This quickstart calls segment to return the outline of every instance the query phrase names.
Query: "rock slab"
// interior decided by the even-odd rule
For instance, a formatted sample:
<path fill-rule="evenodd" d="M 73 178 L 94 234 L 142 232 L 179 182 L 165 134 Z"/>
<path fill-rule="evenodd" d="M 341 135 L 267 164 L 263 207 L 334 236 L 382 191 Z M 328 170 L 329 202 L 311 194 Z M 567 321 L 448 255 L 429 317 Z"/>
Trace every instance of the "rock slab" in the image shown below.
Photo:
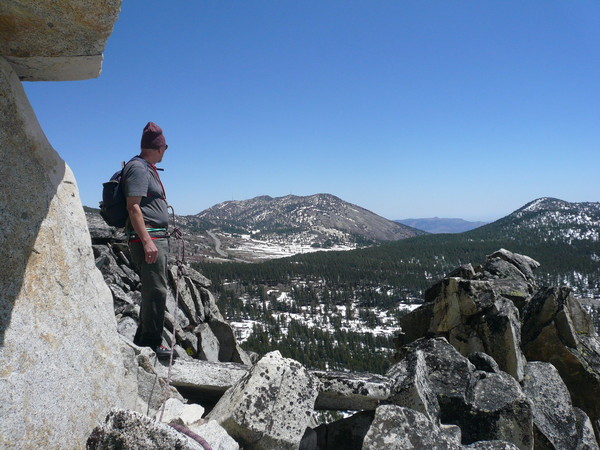
<path fill-rule="evenodd" d="M 95 265 L 88 231 L 75 179 L 71 171 L 48 142 L 29 104 L 17 75 L 9 63 L 0 57 L 0 182 L 2 197 L 0 209 L 2 228 L 0 239 L 4 263 L 0 276 L 0 396 L 3 404 L 0 410 L 0 448 L 81 448 L 93 428 L 113 406 L 130 407 L 136 402 L 137 388 L 126 375 L 120 347 L 111 294 Z"/>
<path fill-rule="evenodd" d="M 220 423 L 227 432 L 243 446 L 249 449 L 297 449 L 308 426 L 318 393 L 318 381 L 298 362 L 281 356 L 277 350 L 261 358 L 242 379 L 227 391 L 207 417 Z"/>

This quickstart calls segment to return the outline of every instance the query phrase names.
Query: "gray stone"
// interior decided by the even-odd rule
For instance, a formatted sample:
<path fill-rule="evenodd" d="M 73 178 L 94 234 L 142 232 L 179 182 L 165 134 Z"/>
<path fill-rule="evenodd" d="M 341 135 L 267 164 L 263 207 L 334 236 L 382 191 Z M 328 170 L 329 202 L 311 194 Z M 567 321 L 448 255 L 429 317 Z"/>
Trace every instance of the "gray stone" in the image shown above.
<path fill-rule="evenodd" d="M 516 380 L 505 372 L 493 373 L 478 371 L 473 376 L 474 381 L 468 392 L 468 408 L 452 411 L 445 409 L 442 415 L 442 423 L 454 423 L 460 426 L 462 433 L 462 442 L 469 443 L 485 440 L 499 440 L 513 443 L 520 448 L 532 448 L 534 442 L 533 431 L 533 417 L 531 404 L 522 391 Z"/>
<path fill-rule="evenodd" d="M 196 284 L 192 280 L 189 276 L 186 276 L 185 279 L 186 284 L 191 294 L 193 300 L 196 313 L 197 316 L 196 319 L 197 322 L 201 322 L 205 321 L 205 317 L 204 308 L 200 292 Z"/>
<path fill-rule="evenodd" d="M 318 393 L 318 380 L 296 361 L 281 357 L 278 351 L 267 354 L 235 385 L 227 391 L 207 417 L 218 421 L 234 439 L 251 449 L 294 449 L 298 447 L 308 425 Z"/>
<path fill-rule="evenodd" d="M 394 380 L 392 385 L 390 397 L 385 402 L 409 408 L 422 413 L 433 423 L 439 424 L 440 408 L 437 397 L 430 384 L 428 378 L 429 374 L 423 351 L 417 350 L 410 353 L 400 362 L 391 368 L 388 374 L 392 374 Z"/>
<path fill-rule="evenodd" d="M 584 319 L 586 316 L 579 303 L 573 297 L 569 288 L 545 288 L 538 291 L 524 311 L 522 336 L 522 349 L 529 360 L 548 362 L 555 366 L 568 389 L 574 406 L 581 408 L 593 422 L 600 418 L 600 351 L 600 341 L 590 321 Z"/>
<path fill-rule="evenodd" d="M 220 320 L 213 316 L 209 323 L 211 330 L 219 342 L 219 361 L 226 362 L 235 362 L 245 364 L 250 364 L 251 362 L 249 357 L 241 348 L 237 342 L 234 332 L 229 324 L 223 320 Z"/>
<path fill-rule="evenodd" d="M 24 80 L 45 81 L 78 80 L 98 77 L 102 61 L 102 52 L 120 11 L 121 0 L 70 0 L 61 8 L 56 8 L 52 2 L 44 1 L 36 1 L 26 2 L 14 0 L 4 0 L 0 7 L 0 14 L 3 18 L 3 24 L 0 28 L 0 55 L 4 56 L 13 66 L 19 78 Z"/>
<path fill-rule="evenodd" d="M 533 271 L 539 267 L 540 263 L 533 259 L 525 255 L 513 253 L 503 248 L 486 257 L 489 259 L 496 258 L 500 258 L 510 263 L 520 270 L 524 277 L 529 281 L 534 282 L 535 278 Z"/>
<path fill-rule="evenodd" d="M 433 316 L 434 302 L 432 301 L 422 305 L 408 314 L 403 316 L 399 320 L 399 325 L 401 330 L 397 336 L 395 342 L 397 347 L 410 344 L 416 340 L 425 337 L 433 337 L 433 333 L 429 332 L 431 321 Z"/>
<path fill-rule="evenodd" d="M 519 312 L 511 301 L 497 294 L 491 281 L 483 280 L 465 280 L 458 278 L 447 278 L 438 283 L 436 290 L 437 297 L 420 312 L 420 308 L 400 319 L 401 326 L 409 331 L 399 342 L 409 342 L 421 333 L 419 337 L 436 336 L 443 336 L 465 356 L 475 352 L 484 352 L 493 357 L 501 369 L 511 374 L 518 380 L 522 379 L 525 359 L 520 349 L 521 329 Z M 424 326 L 427 321 L 429 324 L 426 332 Z M 420 325 L 415 325 L 414 320 Z"/>
<path fill-rule="evenodd" d="M 167 290 L 166 310 L 165 319 L 166 323 L 171 331 L 173 330 L 173 322 L 175 318 L 175 312 L 177 315 L 177 330 L 179 335 L 182 335 L 183 329 L 190 327 L 190 321 L 187 316 L 182 309 L 180 304 L 177 308 L 177 303 L 175 297 L 175 293 L 170 290 Z"/>
<path fill-rule="evenodd" d="M 390 390 L 391 380 L 386 377 L 371 374 L 313 371 L 312 373 L 321 384 L 315 406 L 316 410 L 359 410 L 364 409 L 371 410 L 375 408 L 379 402 L 388 398 Z M 176 360 L 172 369 L 172 385 L 192 396 L 202 398 L 218 400 L 226 390 L 238 382 L 242 377 L 248 373 L 250 366 L 236 363 L 224 363 L 194 360 L 188 362 Z"/>
<path fill-rule="evenodd" d="M 467 445 L 460 447 L 466 449 L 489 450 L 517 450 L 520 448 L 512 443 L 503 441 L 495 440 L 490 441 L 480 441 Z"/>
<path fill-rule="evenodd" d="M 460 447 L 461 442 L 462 438 L 462 432 L 459 426 L 448 424 L 440 424 L 440 431 L 442 435 L 442 439 L 447 442 L 448 442 L 451 447 Z"/>
<path fill-rule="evenodd" d="M 176 423 L 180 425 L 184 425 L 183 421 L 180 418 L 182 412 L 185 405 L 181 400 L 174 398 L 169 398 L 161 407 L 155 414 L 155 419 L 164 423 Z"/>
<path fill-rule="evenodd" d="M 379 402 L 388 398 L 390 394 L 391 380 L 387 377 L 366 373 L 356 373 L 324 371 L 312 371 L 312 373 L 320 382 L 320 388 L 318 397 L 316 403 L 316 409 L 335 410 L 373 410 L 378 406 Z"/>
<path fill-rule="evenodd" d="M 133 411 L 115 409 L 110 412 L 106 418 L 105 423 L 96 427 L 92 432 L 87 441 L 87 449 L 91 450 L 112 449 L 145 450 L 162 450 L 166 449 L 183 450 L 204 450 L 203 446 L 167 425 L 151 419 L 143 414 Z"/>
<path fill-rule="evenodd" d="M 477 370 L 494 373 L 499 373 L 500 369 L 498 365 L 494 359 L 490 356 L 484 353 L 480 352 L 476 352 L 468 355 L 468 360 L 475 366 Z"/>
<path fill-rule="evenodd" d="M 207 278 L 199 272 L 190 267 L 186 267 L 186 273 L 187 277 L 200 287 L 209 288 L 212 286 L 212 281 Z"/>
<path fill-rule="evenodd" d="M 383 449 L 390 450 L 421 449 L 458 449 L 460 445 L 453 441 L 424 415 L 411 409 L 393 405 L 382 405 L 376 409 L 373 421 L 364 439 L 362 450 L 379 450 Z"/>
<path fill-rule="evenodd" d="M 210 361 L 219 361 L 219 342 L 209 325 L 205 323 L 202 323 L 195 328 L 194 331 L 198 339 L 198 357 L 203 360 Z"/>
<path fill-rule="evenodd" d="M 527 448 L 533 444 L 533 431 L 531 405 L 514 378 L 502 371 L 494 372 L 477 371 L 474 366 L 443 338 L 418 340 L 400 350 L 402 360 L 388 371 L 387 375 L 396 381 L 389 401 L 405 402 L 425 412 L 434 424 L 441 423 L 458 425 L 462 433 L 462 442 L 470 443 L 482 440 L 500 440 L 512 442 L 521 447 Z"/>
<path fill-rule="evenodd" d="M 220 398 L 227 389 L 234 385 L 244 376 L 248 373 L 250 367 L 235 363 L 223 363 L 195 360 L 193 361 L 175 361 L 172 367 L 172 374 L 171 378 L 173 386 L 204 397 Z"/>
<path fill-rule="evenodd" d="M 218 424 L 215 420 L 211 420 L 203 424 L 197 425 L 191 425 L 189 429 L 200 436 L 210 444 L 212 450 L 239 450 L 239 444 L 227 433 L 225 429 Z"/>
<path fill-rule="evenodd" d="M 167 398 L 175 398 L 183 402 L 183 398 L 175 388 L 166 384 L 167 372 L 163 366 L 157 362 L 155 353 L 149 347 L 139 347 L 131 345 L 136 351 L 135 363 L 134 366 L 137 372 L 137 402 L 135 410 L 150 416 L 154 416 L 161 407 L 165 399 L 165 388 Z"/>
<path fill-rule="evenodd" d="M 168 270 L 169 277 L 173 291 L 173 296 L 178 295 L 177 301 L 180 308 L 184 313 L 190 324 L 194 326 L 198 324 L 198 315 L 196 311 L 196 307 L 193 295 L 185 281 L 185 277 L 178 277 L 178 269 L 176 265 L 171 265 Z"/>
<path fill-rule="evenodd" d="M 352 416 L 329 423 L 320 425 L 315 429 L 317 438 L 317 448 L 320 450 L 333 450 L 337 449 L 352 450 L 361 450 L 364 438 L 370 427 L 374 417 L 374 411 L 360 411 Z"/>
<path fill-rule="evenodd" d="M 126 338 L 131 341 L 133 341 L 138 325 L 136 321 L 131 317 L 126 316 L 117 317 L 117 330 L 120 335 Z"/>
<path fill-rule="evenodd" d="M 549 363 L 537 362 L 529 362 L 526 367 L 525 376 L 522 383 L 524 391 L 533 404 L 533 411 L 536 443 L 548 442 L 548 448 L 574 449 L 577 441 L 576 417 L 573 409 L 569 392 L 555 367 Z"/>
<path fill-rule="evenodd" d="M 124 238 L 124 234 L 114 227 L 108 226 L 99 213 L 86 211 L 85 213 L 89 231 L 93 244 L 105 244 L 112 241 L 122 239 Z"/>
<path fill-rule="evenodd" d="M 420 339 L 401 349 L 398 353 L 400 361 L 418 351 L 424 356 L 428 374 L 428 382 L 431 388 L 436 395 L 440 408 L 464 408 L 467 403 L 467 392 L 472 383 L 472 378 L 475 371 L 474 366 L 443 338 L 436 338 L 432 339 Z M 401 366 L 397 364 L 390 369 L 386 375 L 391 378 L 403 377 L 405 372 L 397 371 Z"/>
<path fill-rule="evenodd" d="M 596 450 L 600 448 L 596 439 L 592 423 L 587 415 L 583 410 L 575 407 L 574 410 L 576 418 L 577 436 L 577 450 Z"/>
<path fill-rule="evenodd" d="M 0 276 L 0 394 L 3 406 L 0 412 L 0 435 L 3 442 L 23 448 L 58 448 L 66 441 L 82 447 L 91 431 L 113 406 L 129 407 L 135 400 L 135 386 L 130 385 L 125 373 L 110 292 L 95 265 L 91 244 L 75 178 L 69 168 L 47 141 L 30 106 L 16 73 L 4 58 L 0 57 L 0 156 L 0 190 L 2 194 L 0 242 L 4 263 Z M 15 42 L 14 32 L 1 27 L 0 46 L 9 47 Z M 16 6 L 15 2 L 2 2 L 2 11 Z M 35 2 L 28 2 L 27 10 Z"/>
<path fill-rule="evenodd" d="M 317 439 L 317 433 L 311 428 L 306 428 L 305 432 L 303 436 L 299 445 L 298 450 L 314 450 L 318 448 Z"/>
<path fill-rule="evenodd" d="M 200 425 L 204 423 L 202 417 L 205 411 L 203 407 L 197 404 L 185 404 L 178 399 L 174 398 L 169 398 L 161 407 L 157 412 L 155 416 L 156 420 L 166 423 L 175 423 L 190 428 L 195 425 Z"/>
<path fill-rule="evenodd" d="M 199 290 L 202 301 L 204 307 L 205 319 L 208 322 L 214 320 L 224 322 L 225 320 L 221 314 L 217 305 L 213 294 L 209 290 L 204 287 L 199 287 Z"/>

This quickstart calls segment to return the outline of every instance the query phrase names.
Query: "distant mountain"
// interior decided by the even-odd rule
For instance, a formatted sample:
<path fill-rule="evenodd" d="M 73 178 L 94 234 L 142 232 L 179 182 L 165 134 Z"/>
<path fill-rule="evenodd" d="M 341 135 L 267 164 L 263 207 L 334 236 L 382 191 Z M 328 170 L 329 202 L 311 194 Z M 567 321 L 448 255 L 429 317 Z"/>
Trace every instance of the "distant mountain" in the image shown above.
<path fill-rule="evenodd" d="M 321 250 L 349 250 L 426 234 L 422 231 L 391 221 L 361 207 L 344 201 L 331 194 L 317 194 L 309 196 L 290 195 L 282 197 L 259 196 L 248 200 L 222 202 L 195 215 L 176 216 L 176 225 L 183 231 L 186 242 L 186 255 L 189 261 L 197 261 L 206 258 L 216 261 L 232 260 L 252 262 Z M 99 209 L 84 207 L 89 219 L 98 216 Z M 94 226 L 102 223 L 97 219 Z"/>
<path fill-rule="evenodd" d="M 328 194 L 317 194 L 309 196 L 299 196 L 291 195 L 275 198 L 264 196 L 242 201 L 228 201 L 214 206 L 196 215 L 197 219 L 213 227 L 235 229 L 255 235 L 284 234 L 306 231 L 317 232 L 335 240 L 340 238 L 340 233 L 369 241 L 392 241 L 420 235 L 425 233 L 381 217 L 359 206 L 346 202 L 335 196 Z"/>
<path fill-rule="evenodd" d="M 398 240 L 425 234 L 425 232 L 391 221 L 361 207 L 344 201 L 337 197 L 329 194 L 317 194 L 309 196 L 299 196 L 291 195 L 275 198 L 268 196 L 261 196 L 248 200 L 223 202 L 192 216 L 177 217 L 190 239 L 201 239 L 200 235 L 209 236 L 214 240 L 213 246 L 219 254 L 212 254 L 216 259 L 231 258 L 244 261 L 255 261 L 326 249 L 348 250 L 373 245 L 381 242 Z M 210 242 L 206 240 L 194 244 L 199 249 L 199 253 L 210 255 Z"/>
<path fill-rule="evenodd" d="M 501 248 L 530 256 L 542 263 L 537 272 L 541 284 L 569 284 L 581 296 L 600 296 L 600 202 L 572 203 L 552 198 L 541 198 L 527 204 L 504 218 L 473 230 L 458 234 L 431 234 L 382 244 L 375 247 L 340 253 L 326 254 L 298 255 L 286 260 L 273 261 L 277 269 L 290 276 L 302 279 L 328 279 L 340 283 L 363 283 L 370 287 L 392 292 L 407 291 L 417 298 L 433 279 L 441 278 L 450 270 L 467 262 L 484 260 L 486 256 Z M 206 268 L 207 273 L 214 270 L 214 276 L 220 276 L 217 272 L 227 270 L 227 278 L 235 279 L 237 268 Z M 266 262 L 255 269 L 268 273 Z M 248 272 L 255 270 L 249 266 L 243 276 L 255 276 Z M 380 295 L 369 291 L 370 297 Z"/>
<path fill-rule="evenodd" d="M 408 219 L 395 220 L 395 222 L 399 223 L 434 234 L 443 233 L 460 233 L 474 229 L 486 224 L 489 222 L 468 221 L 457 218 L 441 218 L 436 217 L 432 218 Z"/>
<path fill-rule="evenodd" d="M 197 266 L 203 274 L 212 280 L 227 318 L 233 321 L 236 332 L 242 333 L 248 349 L 260 352 L 268 351 L 275 345 L 309 365 L 322 363 L 321 349 L 330 345 L 336 353 L 332 363 L 358 370 L 375 366 L 381 361 L 393 335 L 397 331 L 399 318 L 422 301 L 424 291 L 455 268 L 468 263 L 476 265 L 501 248 L 532 257 L 541 264 L 534 274 L 539 286 L 571 286 L 576 296 L 591 298 L 583 307 L 600 311 L 600 203 L 571 203 L 551 198 L 541 198 L 529 203 L 500 220 L 460 234 L 429 234 L 350 251 L 303 254 L 254 264 L 229 263 L 219 264 L 202 263 Z M 382 351 L 381 356 L 370 351 L 361 362 L 365 352 L 351 349 L 351 345 L 359 345 L 371 339 L 379 339 L 376 347 Z M 280 311 L 289 312 L 283 323 L 273 318 Z M 519 296 L 519 291 L 507 291 L 504 295 Z M 307 344 L 299 348 L 295 339 Z M 305 351 L 314 346 L 315 351 Z M 287 325 L 289 332 L 282 331 Z"/>
<path fill-rule="evenodd" d="M 600 234 L 600 203 L 594 202 L 571 203 L 554 198 L 544 197 L 528 203 L 506 217 L 472 231 L 469 235 L 480 238 L 501 237 L 512 240 L 524 240 L 546 243 L 552 242 L 570 244 L 577 242 L 598 242 Z"/>

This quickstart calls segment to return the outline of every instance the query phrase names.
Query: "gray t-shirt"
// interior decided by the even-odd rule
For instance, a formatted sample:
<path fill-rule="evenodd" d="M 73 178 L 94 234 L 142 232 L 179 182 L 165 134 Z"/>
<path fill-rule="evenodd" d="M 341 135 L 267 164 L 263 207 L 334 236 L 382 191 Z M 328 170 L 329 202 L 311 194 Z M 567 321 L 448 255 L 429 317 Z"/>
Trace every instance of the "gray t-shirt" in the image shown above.
<path fill-rule="evenodd" d="M 123 172 L 122 181 L 123 190 L 126 197 L 134 196 L 138 196 L 142 197 L 140 204 L 145 223 L 153 227 L 162 228 L 168 226 L 168 207 L 164 190 L 158 174 L 153 166 L 138 155 L 129 161 L 126 165 Z"/>

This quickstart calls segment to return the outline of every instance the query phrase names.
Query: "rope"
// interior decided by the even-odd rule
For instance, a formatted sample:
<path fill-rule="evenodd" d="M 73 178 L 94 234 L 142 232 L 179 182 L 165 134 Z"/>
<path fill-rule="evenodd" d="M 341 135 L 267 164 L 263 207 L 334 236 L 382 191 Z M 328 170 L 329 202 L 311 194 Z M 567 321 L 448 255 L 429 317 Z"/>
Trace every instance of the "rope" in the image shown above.
<path fill-rule="evenodd" d="M 172 213 L 173 230 L 170 236 L 175 238 L 179 243 L 179 245 L 176 262 L 177 266 L 177 276 L 175 290 L 175 307 L 173 323 L 173 341 L 171 344 L 167 378 L 163 391 L 163 401 L 159 421 L 162 422 L 167 399 L 168 399 L 168 389 L 171 383 L 171 378 L 173 361 L 174 349 L 176 341 L 177 314 L 179 307 L 179 285 L 182 278 L 186 275 L 185 262 L 185 243 L 182 232 L 176 225 L 174 210 L 172 206 L 168 206 Z M 169 425 L 178 431 L 190 437 L 203 446 L 205 450 L 213 450 L 208 442 L 198 435 L 190 430 L 178 424 L 170 423 Z"/>
<path fill-rule="evenodd" d="M 187 428 L 178 424 L 174 423 L 169 423 L 169 426 L 193 439 L 197 442 L 204 447 L 205 450 L 213 450 L 209 443 L 200 436 Z"/>
<path fill-rule="evenodd" d="M 173 230 L 171 236 L 178 240 L 180 244 L 178 250 L 176 262 L 177 266 L 177 276 L 175 285 L 175 306 L 173 324 L 173 340 L 171 344 L 169 361 L 167 379 L 163 389 L 163 402 L 159 419 L 162 422 L 167 399 L 168 399 L 168 389 L 171 383 L 171 377 L 173 361 L 174 349 L 176 342 L 177 315 L 179 307 L 179 286 L 181 278 L 186 274 L 184 265 L 185 253 L 185 245 L 181 231 L 176 225 L 174 210 L 172 206 L 167 206 L 171 211 L 172 216 Z"/>

